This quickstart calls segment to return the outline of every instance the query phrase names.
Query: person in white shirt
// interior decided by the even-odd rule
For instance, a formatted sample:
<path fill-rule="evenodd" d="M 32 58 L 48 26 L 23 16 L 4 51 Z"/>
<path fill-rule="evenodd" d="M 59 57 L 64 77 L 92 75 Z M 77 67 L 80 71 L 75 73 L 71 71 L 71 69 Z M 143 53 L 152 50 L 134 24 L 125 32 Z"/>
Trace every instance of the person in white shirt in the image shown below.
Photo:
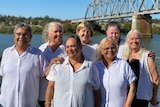
<path fill-rule="evenodd" d="M 53 58 L 58 57 L 65 57 L 66 55 L 64 47 L 64 45 L 62 45 L 63 39 L 63 33 L 64 31 L 62 25 L 58 22 L 51 22 L 46 25 L 45 26 L 42 33 L 42 37 L 45 43 L 40 46 L 39 49 L 41 50 L 48 61 L 49 63 Z M 39 104 L 41 107 L 45 107 L 44 102 L 45 104 L 45 94 L 48 82 L 45 77 L 42 77 L 40 81 L 40 89 Z"/>
<path fill-rule="evenodd" d="M 46 96 L 45 103 L 46 107 L 100 107 L 100 100 L 99 85 L 100 85 L 98 72 L 95 65 L 94 65 L 92 61 L 85 60 L 85 59 L 82 52 L 82 45 L 80 40 L 78 36 L 71 36 L 66 40 L 65 45 L 65 50 L 67 54 L 67 56 L 62 64 L 54 64 L 51 66 L 49 74 L 48 73 L 47 79 L 49 80 L 46 92 Z"/>
<path fill-rule="evenodd" d="M 80 38 L 81 42 L 83 46 L 82 50 L 83 52 L 84 57 L 88 60 L 95 61 L 97 60 L 98 54 L 98 49 L 99 45 L 90 39 L 93 35 L 93 29 L 90 23 L 86 21 L 81 22 L 79 25 L 78 25 L 76 29 L 76 33 Z"/>
<path fill-rule="evenodd" d="M 116 22 L 113 21 L 109 23 L 107 28 L 106 35 L 108 37 L 110 37 L 115 40 L 116 44 L 117 42 L 118 50 L 117 57 L 120 58 L 121 58 L 124 50 L 124 46 L 125 40 L 121 38 L 121 32 L 119 24 Z"/>
<path fill-rule="evenodd" d="M 116 43 L 112 38 L 108 37 L 105 37 L 107 38 L 102 39 L 99 45 L 99 49 L 98 54 L 99 55 L 98 59 L 95 63 L 96 67 L 97 66 L 99 73 L 100 82 L 101 100 L 101 107 L 130 107 L 132 103 L 135 93 L 135 83 L 136 77 L 130 66 L 126 61 L 116 57 L 118 50 L 117 44 Z"/>
<path fill-rule="evenodd" d="M 159 84 L 159 77 L 155 61 L 154 59 L 148 56 L 149 52 L 143 46 L 142 38 L 142 34 L 136 29 L 129 31 L 128 35 L 127 33 L 126 41 L 124 47 L 125 47 L 124 49 L 123 58 L 128 61 L 131 66 L 137 77 L 136 86 L 136 95 L 132 105 L 132 107 L 148 107 L 149 102 L 151 102 L 152 105 L 157 105 L 158 86 Z"/>
<path fill-rule="evenodd" d="M 49 64 L 42 52 L 37 48 L 34 47 L 30 45 L 31 37 L 32 39 L 32 34 L 31 27 L 24 23 L 20 22 L 15 26 L 14 33 L 14 40 L 15 44 L 14 45 L 10 47 L 5 49 L 3 53 L 2 58 L 0 69 L 0 74 L 2 77 L 1 91 L 0 98 L 0 104 L 4 107 L 36 107 L 39 95 L 39 85 L 40 77 L 44 77 L 45 75 L 45 71 Z"/>

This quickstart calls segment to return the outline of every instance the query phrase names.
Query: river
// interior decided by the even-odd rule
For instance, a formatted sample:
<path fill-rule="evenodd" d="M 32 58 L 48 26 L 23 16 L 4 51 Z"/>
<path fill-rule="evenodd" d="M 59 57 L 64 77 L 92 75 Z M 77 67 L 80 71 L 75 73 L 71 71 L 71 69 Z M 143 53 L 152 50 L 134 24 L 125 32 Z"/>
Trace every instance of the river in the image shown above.
<path fill-rule="evenodd" d="M 157 65 L 158 67 L 159 72 L 160 70 L 160 48 L 159 44 L 160 46 L 159 40 L 160 42 L 160 35 L 153 35 L 153 38 L 152 39 L 146 38 L 142 39 L 144 40 L 144 47 L 149 50 L 153 50 L 155 52 Z M 13 39 L 13 35 L 11 34 L 0 34 L 0 56 L 2 56 L 2 53 L 4 49 L 8 47 L 13 45 L 14 44 Z M 34 34 L 32 38 L 31 44 L 36 47 L 39 47 L 43 42 L 40 34 Z M 105 37 L 105 35 L 96 35 L 91 38 L 91 39 L 96 42 L 99 43 L 101 39 Z M 69 35 L 64 35 L 64 41 L 68 36 Z M 122 34 L 122 38 L 125 38 L 124 34 L 123 36 Z"/>

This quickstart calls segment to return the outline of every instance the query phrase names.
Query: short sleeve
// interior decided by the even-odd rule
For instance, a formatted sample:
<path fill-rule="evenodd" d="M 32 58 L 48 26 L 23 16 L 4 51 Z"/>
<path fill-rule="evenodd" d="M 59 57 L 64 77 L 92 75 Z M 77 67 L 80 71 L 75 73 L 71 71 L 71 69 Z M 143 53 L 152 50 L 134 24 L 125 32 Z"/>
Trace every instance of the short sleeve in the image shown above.
<path fill-rule="evenodd" d="M 40 66 L 41 72 L 40 70 L 41 77 L 44 77 L 45 75 L 45 71 L 47 70 L 49 63 L 43 54 L 41 53 L 39 57 L 40 61 Z"/>
<path fill-rule="evenodd" d="M 46 79 L 50 81 L 55 81 L 56 77 L 57 79 L 58 73 L 56 69 L 58 66 L 58 64 L 53 64 L 50 70 L 48 75 L 47 75 Z"/>
<path fill-rule="evenodd" d="M 92 74 L 91 78 L 92 76 L 92 82 L 93 88 L 94 90 L 98 90 L 100 87 L 100 83 L 98 70 L 95 65 L 95 64 L 92 65 L 92 69 L 91 76 Z"/>
<path fill-rule="evenodd" d="M 126 72 L 127 70 L 126 75 L 128 76 L 126 76 L 128 80 L 129 84 L 130 84 L 137 79 L 135 74 L 128 63 L 126 61 L 126 68 L 127 66 Z"/>

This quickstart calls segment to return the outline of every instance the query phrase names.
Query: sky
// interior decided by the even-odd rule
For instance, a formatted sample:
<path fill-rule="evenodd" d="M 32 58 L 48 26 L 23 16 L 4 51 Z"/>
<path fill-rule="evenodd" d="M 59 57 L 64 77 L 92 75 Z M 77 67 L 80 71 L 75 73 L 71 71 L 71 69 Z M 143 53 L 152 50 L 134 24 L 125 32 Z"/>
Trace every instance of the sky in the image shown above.
<path fill-rule="evenodd" d="M 75 19 L 84 18 L 85 14 L 86 11 L 88 6 L 92 1 L 93 0 L 0 0 L 0 5 L 1 3 L 0 10 L 0 14 L 3 15 L 7 15 L 19 17 L 19 16 L 28 18 L 29 17 L 34 17 L 32 18 L 39 17 L 43 17 L 48 16 L 53 18 L 57 18 L 62 20 L 66 20 Z M 160 14 L 156 14 L 158 15 L 152 15 L 153 19 L 154 18 L 160 19 Z"/>
<path fill-rule="evenodd" d="M 87 10 L 87 6 L 93 1 L 91 0 L 0 0 L 0 5 L 1 3 L 0 10 L 0 14 L 2 15 L 19 16 L 23 17 L 23 16 L 27 18 L 30 17 L 43 17 L 47 16 L 64 20 L 71 19 L 73 19 L 84 18 L 86 10 Z"/>

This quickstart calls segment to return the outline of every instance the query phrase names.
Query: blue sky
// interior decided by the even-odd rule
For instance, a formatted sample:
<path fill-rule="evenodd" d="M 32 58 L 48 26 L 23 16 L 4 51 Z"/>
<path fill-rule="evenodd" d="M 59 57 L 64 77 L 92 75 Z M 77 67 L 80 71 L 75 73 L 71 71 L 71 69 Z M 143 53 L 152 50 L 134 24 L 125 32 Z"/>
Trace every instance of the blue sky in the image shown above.
<path fill-rule="evenodd" d="M 19 16 L 23 16 L 28 18 L 29 17 L 43 17 L 47 15 L 50 17 L 62 19 L 62 20 L 71 19 L 83 18 L 85 15 L 85 14 L 87 7 L 92 0 L 1 0 L 0 3 L 1 4 L 0 9 L 0 14 L 4 15 Z"/>
<path fill-rule="evenodd" d="M 1 0 L 0 3 L 1 4 L 0 9 L 0 14 L 4 15 L 17 16 L 22 16 L 27 18 L 30 17 L 43 17 L 47 15 L 50 17 L 57 18 L 64 20 L 71 19 L 84 18 L 87 7 L 92 1 L 93 0 Z M 152 18 L 156 18 L 160 19 L 160 14 L 156 15 L 151 15 L 154 17 Z"/>

